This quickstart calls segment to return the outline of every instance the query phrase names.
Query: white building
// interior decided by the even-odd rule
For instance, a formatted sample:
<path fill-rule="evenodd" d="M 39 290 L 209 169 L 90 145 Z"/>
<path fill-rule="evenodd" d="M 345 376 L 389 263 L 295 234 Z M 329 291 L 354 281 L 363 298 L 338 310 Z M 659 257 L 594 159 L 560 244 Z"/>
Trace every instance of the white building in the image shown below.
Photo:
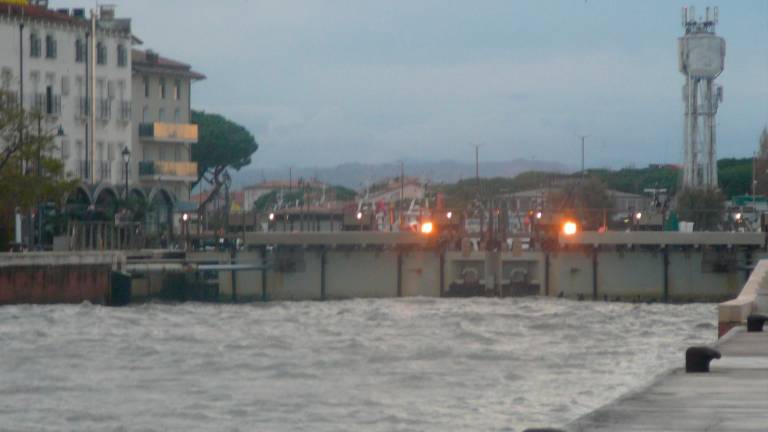
<path fill-rule="evenodd" d="M 62 128 L 66 136 L 55 139 L 67 172 L 79 177 L 89 184 L 120 184 L 123 177 L 121 168 L 120 153 L 132 140 L 131 115 L 131 45 L 133 41 L 129 19 L 115 19 L 113 7 L 102 6 L 98 12 L 99 18 L 96 22 L 96 39 L 90 38 L 91 24 L 83 9 L 53 11 L 43 7 L 0 4 L 0 76 L 4 87 L 21 94 L 24 108 L 39 108 L 45 115 L 41 128 L 46 132 Z M 94 101 L 93 126 L 90 120 L 89 99 Z"/>
<path fill-rule="evenodd" d="M 204 80 L 205 76 L 192 70 L 190 65 L 163 57 L 152 51 L 132 50 L 133 88 L 133 143 L 132 147 L 134 166 L 138 167 L 138 179 L 141 185 L 147 188 L 160 187 L 174 194 L 176 200 L 189 201 L 190 186 L 197 178 L 197 164 L 191 161 L 191 146 L 198 141 L 198 128 L 196 124 L 191 124 L 191 91 L 193 81 Z"/>

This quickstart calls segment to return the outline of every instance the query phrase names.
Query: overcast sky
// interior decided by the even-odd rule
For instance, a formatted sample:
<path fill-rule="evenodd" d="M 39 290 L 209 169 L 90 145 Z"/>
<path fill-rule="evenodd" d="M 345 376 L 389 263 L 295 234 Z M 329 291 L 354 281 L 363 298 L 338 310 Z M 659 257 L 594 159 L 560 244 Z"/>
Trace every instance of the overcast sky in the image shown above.
<path fill-rule="evenodd" d="M 677 69 L 677 39 L 681 34 L 681 6 L 693 3 L 701 15 L 708 3 L 664 0 L 620 1 L 605 0 L 519 1 L 385 1 L 113 0 L 119 16 L 132 18 L 134 33 L 149 47 L 168 57 L 186 62 L 209 77 L 193 86 L 193 107 L 223 114 L 248 127 L 262 146 L 253 159 L 257 167 L 292 165 L 334 165 L 341 162 L 386 162 L 401 159 L 440 160 L 472 160 L 471 143 L 481 143 L 481 160 L 528 158 L 579 165 L 578 134 L 587 134 L 587 167 L 639 165 L 655 162 L 679 162 L 682 154 L 682 76 Z M 726 67 L 718 81 L 724 88 L 724 101 L 718 115 L 718 156 L 749 156 L 756 149 L 759 133 L 768 120 L 768 0 L 721 1 L 718 33 L 726 39 Z M 94 3 L 51 0 L 52 7 L 90 6 Z"/>

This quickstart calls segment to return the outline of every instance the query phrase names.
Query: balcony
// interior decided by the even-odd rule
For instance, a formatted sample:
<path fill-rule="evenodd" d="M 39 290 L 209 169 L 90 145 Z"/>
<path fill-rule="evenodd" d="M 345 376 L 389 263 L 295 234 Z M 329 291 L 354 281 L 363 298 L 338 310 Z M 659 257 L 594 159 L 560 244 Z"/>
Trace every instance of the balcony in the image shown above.
<path fill-rule="evenodd" d="M 197 179 L 197 162 L 191 162 L 154 161 L 144 161 L 139 163 L 139 176 L 143 179 L 179 181 L 193 181 Z"/>
<path fill-rule="evenodd" d="M 98 119 L 104 121 L 108 121 L 111 117 L 111 100 L 107 99 L 98 99 L 97 102 L 97 110 L 96 115 Z"/>
<path fill-rule="evenodd" d="M 171 123 L 156 122 L 152 123 L 143 123 L 139 124 L 139 135 L 142 140 L 150 140 L 162 142 L 173 142 L 196 143 L 198 140 L 198 126 L 195 124 L 181 124 Z"/>
<path fill-rule="evenodd" d="M 111 163 L 106 161 L 100 161 L 95 163 L 97 164 L 99 179 L 107 181 L 111 181 L 112 174 Z"/>
<path fill-rule="evenodd" d="M 61 96 L 56 94 L 36 93 L 31 95 L 31 109 L 45 115 L 52 116 L 59 116 L 61 113 Z"/>
<path fill-rule="evenodd" d="M 123 121 L 124 122 L 129 122 L 131 119 L 131 103 L 127 101 L 121 101 L 119 105 L 119 120 Z"/>

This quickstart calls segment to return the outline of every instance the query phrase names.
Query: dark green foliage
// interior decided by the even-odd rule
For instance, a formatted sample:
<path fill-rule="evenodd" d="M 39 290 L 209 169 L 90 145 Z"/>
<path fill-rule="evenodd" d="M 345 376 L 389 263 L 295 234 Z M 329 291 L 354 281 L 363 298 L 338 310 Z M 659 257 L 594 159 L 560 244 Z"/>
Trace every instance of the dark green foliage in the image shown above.
<path fill-rule="evenodd" d="M 15 94 L 4 89 L 0 89 L 0 249 L 5 250 L 6 244 L 12 236 L 12 228 L 14 224 L 14 214 L 16 207 L 25 212 L 47 202 L 55 202 L 70 191 L 74 189 L 79 181 L 65 174 L 63 162 L 56 156 L 58 148 L 52 132 L 44 121 L 43 114 L 38 111 L 28 111 L 15 102 Z"/>
<path fill-rule="evenodd" d="M 291 191 L 285 190 L 282 191 L 282 199 L 285 204 L 292 206 L 298 201 L 299 206 L 304 205 L 307 201 L 312 202 L 317 202 L 323 193 L 321 188 L 314 187 L 312 188 L 296 188 Z M 327 201 L 350 201 L 354 199 L 356 195 L 355 191 L 341 186 L 328 186 L 325 192 Z M 273 208 L 278 203 L 280 191 L 274 190 L 259 197 L 255 202 L 253 207 L 256 212 L 265 212 Z"/>
<path fill-rule="evenodd" d="M 730 197 L 747 194 L 751 194 L 752 170 L 752 158 L 730 158 L 728 159 L 722 159 L 718 161 L 718 175 L 720 188 L 726 197 Z"/>
<path fill-rule="evenodd" d="M 225 118 L 218 114 L 213 114 L 192 110 L 191 122 L 197 124 L 199 128 L 199 135 L 198 142 L 192 146 L 192 160 L 198 163 L 198 179 L 195 185 L 201 180 L 204 175 L 211 174 L 221 167 L 230 167 L 237 170 L 251 163 L 251 155 L 258 149 L 258 145 L 253 135 L 244 127 Z"/>
<path fill-rule="evenodd" d="M 546 186 L 551 178 L 564 177 L 564 175 L 558 173 L 531 171 L 522 173 L 512 178 L 506 177 L 480 178 L 479 186 L 480 196 L 484 198 L 489 197 L 532 189 Z M 454 184 L 436 185 L 433 191 L 445 193 L 446 207 L 455 208 L 466 207 L 477 197 L 478 187 L 478 183 L 475 178 L 461 180 Z"/>
<path fill-rule="evenodd" d="M 674 193 L 677 188 L 679 175 L 681 171 L 678 168 L 670 166 L 650 166 L 645 168 L 624 168 L 615 171 L 611 170 L 597 169 L 588 171 L 588 175 L 601 179 L 609 189 L 638 194 L 642 194 L 644 189 L 649 188 L 666 188 L 670 193 Z"/>
<path fill-rule="evenodd" d="M 694 230 L 701 231 L 717 230 L 721 225 L 726 197 L 718 189 L 683 189 L 677 196 L 677 212 L 681 221 L 689 221 L 694 222 Z"/>
<path fill-rule="evenodd" d="M 606 185 L 597 177 L 589 177 L 564 189 L 558 189 L 550 193 L 547 200 L 556 212 L 575 216 L 583 223 L 585 229 L 598 229 L 604 221 L 610 219 L 610 211 L 614 206 L 613 200 L 608 194 Z"/>

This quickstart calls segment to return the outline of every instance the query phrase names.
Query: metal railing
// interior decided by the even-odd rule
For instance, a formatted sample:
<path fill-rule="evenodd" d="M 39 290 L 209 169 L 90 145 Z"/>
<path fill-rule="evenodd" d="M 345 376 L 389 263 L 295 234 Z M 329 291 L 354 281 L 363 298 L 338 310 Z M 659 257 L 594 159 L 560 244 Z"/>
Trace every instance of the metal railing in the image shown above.
<path fill-rule="evenodd" d="M 110 222 L 94 222 L 72 221 L 68 223 L 66 235 L 68 250 L 116 250 L 137 249 L 144 248 L 146 237 L 144 233 L 142 224 L 137 222 L 114 223 Z"/>
<path fill-rule="evenodd" d="M 119 107 L 119 119 L 122 121 L 130 121 L 132 113 L 131 104 L 129 101 L 121 101 Z"/>
<path fill-rule="evenodd" d="M 77 167 L 77 173 L 80 178 L 85 179 L 89 179 L 90 177 L 89 162 L 85 160 L 78 160 Z"/>
<path fill-rule="evenodd" d="M 99 99 L 97 102 L 97 117 L 101 120 L 109 120 L 111 117 L 111 101 L 108 99 Z"/>
<path fill-rule="evenodd" d="M 162 161 L 143 161 L 139 163 L 139 176 L 152 176 L 159 175 L 173 177 L 193 177 L 197 175 L 197 162 L 184 162 Z"/>
<path fill-rule="evenodd" d="M 100 161 L 97 166 L 100 179 L 105 180 L 110 180 L 111 178 L 111 174 L 112 170 L 111 163 L 106 161 Z"/>
<path fill-rule="evenodd" d="M 198 127 L 196 124 L 174 123 L 155 122 L 153 123 L 139 123 L 139 136 L 143 138 L 149 138 L 160 141 L 181 142 L 189 142 L 196 143 L 198 140 Z"/>

